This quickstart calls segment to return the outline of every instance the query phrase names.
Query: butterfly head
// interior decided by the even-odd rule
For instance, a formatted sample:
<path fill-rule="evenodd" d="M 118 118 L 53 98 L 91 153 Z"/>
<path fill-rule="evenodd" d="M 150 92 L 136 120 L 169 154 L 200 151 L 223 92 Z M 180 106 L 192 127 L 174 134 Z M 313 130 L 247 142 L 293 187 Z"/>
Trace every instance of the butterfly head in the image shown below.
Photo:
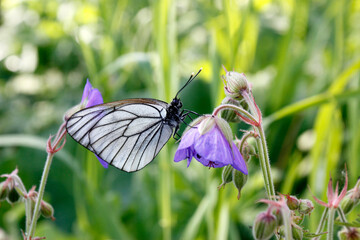
<path fill-rule="evenodd" d="M 174 108 L 178 110 L 179 110 L 181 109 L 183 105 L 180 99 L 176 97 L 172 100 L 172 101 L 170 105 Z"/>

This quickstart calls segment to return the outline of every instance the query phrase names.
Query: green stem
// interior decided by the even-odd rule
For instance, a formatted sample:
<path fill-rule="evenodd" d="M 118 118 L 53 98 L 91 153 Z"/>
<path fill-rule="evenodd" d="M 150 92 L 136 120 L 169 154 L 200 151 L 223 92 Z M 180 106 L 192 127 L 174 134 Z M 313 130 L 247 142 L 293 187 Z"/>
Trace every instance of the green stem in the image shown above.
<path fill-rule="evenodd" d="M 24 198 L 25 202 L 25 210 L 26 220 L 25 231 L 27 232 L 30 226 L 31 222 L 31 199 L 27 197 L 26 196 L 27 192 L 25 187 L 21 179 L 16 175 L 15 175 L 11 177 L 16 180 L 17 185 L 14 186 L 16 190 L 19 195 Z"/>
<path fill-rule="evenodd" d="M 340 206 L 338 206 L 337 210 L 339 217 L 341 221 L 341 222 L 346 223 L 348 222 L 346 218 L 345 214 Z M 347 226 L 344 226 L 349 230 L 351 229 Z"/>
<path fill-rule="evenodd" d="M 40 207 L 43 197 L 47 180 L 54 154 L 62 148 L 62 146 L 60 146 L 58 150 L 57 148 L 62 140 L 64 139 L 63 145 L 65 143 L 65 139 L 63 138 L 66 136 L 65 123 L 66 125 L 65 121 L 60 127 L 56 135 L 55 141 L 53 145 L 51 142 L 51 137 L 49 138 L 47 147 L 47 151 L 48 153 L 41 179 L 37 198 L 32 216 L 32 218 L 29 231 L 25 233 L 28 240 L 32 240 L 31 239 L 35 233 L 36 226 L 38 217 L 39 217 L 40 211 Z"/>
<path fill-rule="evenodd" d="M 325 224 L 329 209 L 329 208 L 326 207 L 324 210 L 319 223 L 318 227 L 316 231 L 316 234 L 320 234 Z M 316 237 L 315 239 L 314 237 L 314 240 L 318 240 L 319 238 L 320 237 Z"/>
<path fill-rule="evenodd" d="M 327 236 L 327 240 L 333 240 L 334 223 L 334 219 L 336 210 L 335 208 L 329 208 L 328 218 L 328 222 L 327 224 L 328 226 L 327 233 L 328 231 Z"/>
<path fill-rule="evenodd" d="M 272 193 L 271 193 L 269 185 L 270 185 L 269 181 L 269 177 L 266 170 L 266 166 L 264 154 L 262 146 L 262 142 L 261 142 L 260 138 L 256 138 L 257 148 L 258 148 L 260 164 L 263 176 L 265 187 L 267 194 L 269 199 L 271 199 Z"/>
<path fill-rule="evenodd" d="M 260 110 L 256 104 L 254 100 L 246 91 L 242 91 L 242 95 L 247 103 L 252 114 L 258 121 L 259 125 L 255 126 L 260 137 L 260 141 L 256 141 L 258 142 L 258 147 L 260 154 L 259 155 L 261 167 L 263 170 L 263 176 L 265 184 L 266 191 L 268 192 L 268 198 L 272 200 L 275 200 L 275 189 L 272 177 L 271 170 L 270 161 L 267 147 L 265 135 L 262 124 L 262 118 Z"/>
<path fill-rule="evenodd" d="M 54 154 L 55 153 L 48 153 L 47 157 L 42 176 L 40 183 L 40 185 L 37 199 L 34 210 L 30 227 L 29 231 L 27 234 L 27 239 L 30 240 L 33 236 L 35 232 L 37 221 L 40 211 L 39 213 L 41 201 L 43 197 L 44 193 L 45 187 L 50 169 L 50 168 Z"/>
<path fill-rule="evenodd" d="M 283 208 L 281 211 L 284 224 L 284 228 L 285 238 L 287 240 L 291 240 L 294 238 L 292 238 L 291 221 L 291 217 L 290 210 L 287 208 Z"/>
<path fill-rule="evenodd" d="M 262 150 L 263 155 L 258 157 L 263 158 L 261 161 L 265 165 L 261 167 L 265 168 L 266 174 L 264 177 L 264 179 L 266 175 L 267 179 L 268 185 L 267 187 L 269 192 L 270 192 L 269 199 L 275 200 L 275 195 L 276 195 L 273 181 L 271 171 L 270 161 L 267 147 L 265 135 L 262 125 L 260 125 L 257 129 L 260 136 L 260 141 L 261 145 L 260 147 Z"/>

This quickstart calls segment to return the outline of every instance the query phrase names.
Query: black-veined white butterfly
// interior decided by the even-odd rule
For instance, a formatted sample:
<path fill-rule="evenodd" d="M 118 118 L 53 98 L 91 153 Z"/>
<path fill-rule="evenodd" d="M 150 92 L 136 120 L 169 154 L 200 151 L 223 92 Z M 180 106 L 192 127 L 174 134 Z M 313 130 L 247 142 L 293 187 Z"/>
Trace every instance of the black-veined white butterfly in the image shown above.
<path fill-rule="evenodd" d="M 142 169 L 152 161 L 171 137 L 176 135 L 180 124 L 191 111 L 187 111 L 181 110 L 183 104 L 177 96 L 200 72 L 201 68 L 196 75 L 192 74 L 186 83 L 178 92 L 170 104 L 160 100 L 145 98 L 127 99 L 98 105 L 81 110 L 73 114 L 67 121 L 66 126 L 68 134 L 75 140 L 83 146 L 93 152 L 102 159 L 117 168 L 127 172 L 133 172 Z"/>

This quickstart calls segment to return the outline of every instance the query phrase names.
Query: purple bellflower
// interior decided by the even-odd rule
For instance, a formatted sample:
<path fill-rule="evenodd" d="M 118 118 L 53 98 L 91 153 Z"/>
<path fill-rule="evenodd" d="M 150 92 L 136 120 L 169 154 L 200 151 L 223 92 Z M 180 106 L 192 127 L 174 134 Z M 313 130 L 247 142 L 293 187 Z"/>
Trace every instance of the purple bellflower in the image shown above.
<path fill-rule="evenodd" d="M 91 107 L 103 103 L 103 99 L 101 94 L 99 90 L 95 88 L 93 88 L 89 80 L 87 78 L 87 82 L 84 89 L 81 102 L 81 109 Z M 108 163 L 95 154 L 95 155 L 103 166 L 104 168 L 108 168 Z"/>
<path fill-rule="evenodd" d="M 178 162 L 187 158 L 188 163 L 188 167 L 193 157 L 203 165 L 209 167 L 218 168 L 230 165 L 237 170 L 245 174 L 249 174 L 244 160 L 235 144 L 232 140 L 232 133 L 230 127 L 226 121 L 221 118 L 215 116 L 211 116 L 204 116 L 197 119 L 191 124 L 193 126 L 184 133 L 178 148 L 175 154 L 174 161 Z"/>

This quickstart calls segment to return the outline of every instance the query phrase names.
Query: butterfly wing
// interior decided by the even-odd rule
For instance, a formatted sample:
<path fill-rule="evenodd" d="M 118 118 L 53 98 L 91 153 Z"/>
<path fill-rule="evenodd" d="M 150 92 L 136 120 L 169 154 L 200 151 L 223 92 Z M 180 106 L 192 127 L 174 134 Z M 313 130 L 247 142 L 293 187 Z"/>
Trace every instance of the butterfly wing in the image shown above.
<path fill-rule="evenodd" d="M 130 99 L 109 103 L 103 104 L 81 110 L 71 116 L 66 125 L 67 131 L 75 140 L 105 161 L 119 169 L 129 172 L 140 170 L 152 161 L 172 135 L 173 131 L 173 127 L 167 124 L 165 120 L 168 103 L 153 99 Z"/>

